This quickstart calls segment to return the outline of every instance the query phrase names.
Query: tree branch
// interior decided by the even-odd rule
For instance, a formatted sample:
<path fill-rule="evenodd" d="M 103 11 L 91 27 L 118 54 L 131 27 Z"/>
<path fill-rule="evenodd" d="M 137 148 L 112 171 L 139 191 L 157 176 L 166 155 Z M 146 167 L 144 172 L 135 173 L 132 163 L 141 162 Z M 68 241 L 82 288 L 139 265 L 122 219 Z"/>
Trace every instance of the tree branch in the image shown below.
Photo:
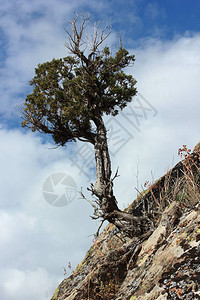
<path fill-rule="evenodd" d="M 94 215 L 98 218 L 94 218 L 96 219 L 103 217 L 103 214 L 100 213 L 99 210 L 95 204 L 94 206 L 94 203 L 90 200 L 86 198 L 82 191 L 82 187 L 81 190 L 81 192 L 79 192 L 83 199 L 90 203 L 94 209 Z M 91 217 L 93 218 L 95 217 Z"/>

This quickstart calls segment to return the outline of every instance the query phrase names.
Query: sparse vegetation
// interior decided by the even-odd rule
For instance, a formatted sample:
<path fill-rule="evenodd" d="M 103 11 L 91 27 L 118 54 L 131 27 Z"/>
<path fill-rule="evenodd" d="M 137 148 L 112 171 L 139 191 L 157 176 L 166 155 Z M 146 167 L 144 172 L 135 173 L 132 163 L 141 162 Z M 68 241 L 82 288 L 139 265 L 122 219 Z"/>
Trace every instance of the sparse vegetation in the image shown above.
<path fill-rule="evenodd" d="M 182 168 L 181 173 L 182 171 L 181 177 L 173 178 L 173 182 L 171 179 L 171 170 L 165 177 L 165 181 L 163 189 L 161 193 L 161 201 L 169 203 L 176 201 L 180 202 L 181 205 L 191 209 L 200 199 L 200 167 L 199 163 L 200 159 L 199 154 L 194 154 L 196 153 L 191 154 L 191 149 L 188 149 L 186 145 L 182 145 L 184 146 L 178 150 L 178 154 L 182 160 Z"/>
<path fill-rule="evenodd" d="M 170 267 L 173 263 L 173 258 L 167 253 L 163 260 L 159 261 L 154 280 L 151 271 L 149 278 L 145 277 L 148 270 L 155 264 L 156 258 L 154 259 L 156 251 L 162 247 L 162 251 L 157 256 L 161 256 L 167 246 L 173 240 L 171 247 L 178 247 L 182 249 L 180 253 L 190 248 L 190 243 L 197 243 L 200 239 L 200 220 L 195 220 L 194 207 L 198 211 L 198 204 L 200 200 L 200 143 L 193 152 L 184 145 L 178 151 L 181 161 L 166 174 L 152 184 L 146 183 L 146 190 L 139 194 L 137 198 L 126 210 L 134 216 L 140 216 L 144 215 L 149 221 L 150 226 L 148 232 L 144 230 L 142 236 L 122 239 L 123 233 L 119 234 L 114 226 L 110 224 L 99 237 L 95 238 L 93 245 L 87 253 L 85 258 L 81 264 L 75 271 L 72 279 L 70 289 L 68 281 L 68 292 L 66 292 L 66 296 L 70 295 L 74 285 L 74 290 L 82 277 L 83 283 L 83 288 L 78 290 L 78 295 L 76 299 L 86 300 L 91 299 L 101 300 L 122 299 L 145 299 L 144 295 L 153 289 L 156 279 L 162 282 L 163 274 L 167 274 L 168 286 L 168 292 L 173 292 L 175 296 L 184 294 L 182 287 L 178 288 L 170 289 L 170 278 L 168 274 Z M 184 285 L 188 293 L 195 295 L 195 291 L 191 291 L 190 283 L 185 280 Z M 172 268 L 179 281 L 183 284 L 182 276 L 178 270 Z M 190 257 L 191 266 L 195 265 L 198 258 L 192 256 L 192 249 Z M 185 261 L 181 270 L 186 273 L 185 266 Z M 154 300 L 159 294 L 159 289 L 155 293 Z M 192 267 L 189 272 L 196 274 Z M 143 249 L 144 241 L 148 244 Z M 128 289 L 124 283 L 125 282 L 130 286 Z M 182 263 L 182 259 L 179 260 L 180 267 Z M 187 218 L 189 214 L 191 210 L 191 217 Z M 185 214 L 184 218 L 180 220 Z"/>
<path fill-rule="evenodd" d="M 102 280 L 100 286 L 99 291 L 96 296 L 98 297 L 99 295 L 99 299 L 106 300 L 110 300 L 114 299 L 115 295 L 116 295 L 118 290 L 120 286 L 115 278 L 115 280 L 110 279 L 112 280 L 108 281 L 110 282 L 104 283 L 103 284 Z"/>

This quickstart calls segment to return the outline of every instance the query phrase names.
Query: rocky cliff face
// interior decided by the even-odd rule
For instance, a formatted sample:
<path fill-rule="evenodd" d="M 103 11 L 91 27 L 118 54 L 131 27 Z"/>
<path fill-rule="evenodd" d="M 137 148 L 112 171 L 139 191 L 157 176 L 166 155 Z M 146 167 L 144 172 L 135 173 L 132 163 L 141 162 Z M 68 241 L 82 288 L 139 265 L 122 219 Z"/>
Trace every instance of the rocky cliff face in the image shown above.
<path fill-rule="evenodd" d="M 140 195 L 126 210 L 136 216 L 147 215 L 151 225 L 150 229 L 141 236 L 130 239 L 124 238 L 113 225 L 108 225 L 96 240 L 87 253 L 84 259 L 69 278 L 65 279 L 57 288 L 51 300 L 72 299 L 80 300 L 97 299 L 115 300 L 154 299 L 200 299 L 200 190 L 199 186 L 200 180 L 200 145 L 197 145 L 191 155 L 187 148 L 182 149 L 184 159 L 169 172 Z"/>

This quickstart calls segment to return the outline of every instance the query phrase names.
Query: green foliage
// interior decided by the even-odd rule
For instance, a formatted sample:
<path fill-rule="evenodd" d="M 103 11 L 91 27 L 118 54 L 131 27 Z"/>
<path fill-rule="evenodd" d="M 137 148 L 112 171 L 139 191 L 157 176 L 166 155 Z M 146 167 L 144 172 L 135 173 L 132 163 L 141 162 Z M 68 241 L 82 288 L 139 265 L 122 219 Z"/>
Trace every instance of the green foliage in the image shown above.
<path fill-rule="evenodd" d="M 124 73 L 123 69 L 133 63 L 135 59 L 133 55 L 129 55 L 128 51 L 120 47 L 114 56 L 111 55 L 108 46 L 101 51 L 92 52 L 87 58 L 82 52 L 83 58 L 77 55 L 53 60 L 39 65 L 35 70 L 35 75 L 29 84 L 34 87 L 32 93 L 28 94 L 22 107 L 23 119 L 22 126 L 30 128 L 34 131 L 37 130 L 41 132 L 51 134 L 56 144 L 63 145 L 67 142 L 82 139 L 92 142 L 95 132 L 94 121 L 95 117 L 101 117 L 105 114 L 116 116 L 121 108 L 121 111 L 136 93 L 135 80 L 132 76 Z"/>

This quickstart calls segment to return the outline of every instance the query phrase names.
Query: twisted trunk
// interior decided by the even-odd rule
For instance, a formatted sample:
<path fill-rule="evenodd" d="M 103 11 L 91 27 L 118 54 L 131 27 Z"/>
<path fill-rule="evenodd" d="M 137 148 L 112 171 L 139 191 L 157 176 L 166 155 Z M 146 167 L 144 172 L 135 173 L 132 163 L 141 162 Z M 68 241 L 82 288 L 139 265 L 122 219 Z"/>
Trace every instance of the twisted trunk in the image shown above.
<path fill-rule="evenodd" d="M 118 207 L 116 199 L 113 193 L 113 180 L 111 177 L 111 162 L 109 153 L 108 149 L 106 128 L 105 127 L 102 117 L 95 117 L 94 120 L 97 129 L 97 133 L 95 137 L 94 150 L 95 148 L 96 172 L 96 181 L 94 186 L 92 190 L 93 194 L 97 197 L 99 206 L 99 210 L 101 211 L 101 217 L 106 220 L 113 224 L 122 232 L 128 237 L 139 236 L 148 231 L 150 225 L 148 219 L 145 217 L 137 217 L 122 211 Z"/>
<path fill-rule="evenodd" d="M 97 196 L 99 200 L 99 204 L 103 214 L 107 214 L 112 212 L 115 210 L 119 211 L 115 197 L 113 194 L 113 183 L 111 179 L 111 162 L 108 149 L 106 129 L 103 121 L 101 117 L 95 119 L 95 123 L 97 128 L 97 133 L 95 139 L 94 147 L 95 151 L 96 171 L 96 180 L 93 192 Z"/>

